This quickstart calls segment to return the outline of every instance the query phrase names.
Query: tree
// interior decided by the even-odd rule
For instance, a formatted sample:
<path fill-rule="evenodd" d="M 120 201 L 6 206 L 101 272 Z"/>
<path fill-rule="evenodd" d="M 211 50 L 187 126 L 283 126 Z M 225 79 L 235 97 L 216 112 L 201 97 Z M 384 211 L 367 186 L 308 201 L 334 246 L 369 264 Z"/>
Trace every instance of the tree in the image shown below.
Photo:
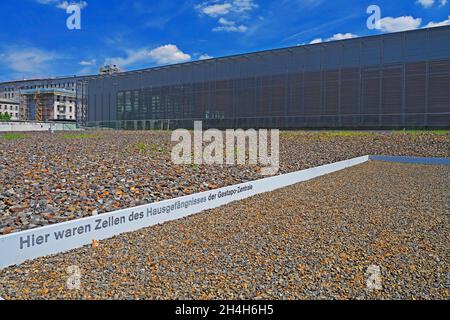
<path fill-rule="evenodd" d="M 11 120 L 11 116 L 10 114 L 6 112 L 3 115 L 0 111 L 0 121 L 5 122 L 7 122 Z"/>

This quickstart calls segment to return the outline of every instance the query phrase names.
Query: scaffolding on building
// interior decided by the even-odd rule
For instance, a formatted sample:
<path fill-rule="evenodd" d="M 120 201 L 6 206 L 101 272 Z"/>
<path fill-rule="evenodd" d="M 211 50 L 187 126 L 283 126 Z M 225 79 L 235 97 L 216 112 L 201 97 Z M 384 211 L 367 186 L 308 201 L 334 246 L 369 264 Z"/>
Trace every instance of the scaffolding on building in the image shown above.
<path fill-rule="evenodd" d="M 19 101 L 20 105 L 19 110 L 19 119 L 23 121 L 29 120 L 28 119 L 28 109 L 27 100 L 26 96 L 21 93 L 21 90 L 19 90 Z"/>
<path fill-rule="evenodd" d="M 35 105 L 35 120 L 38 121 L 43 121 L 43 108 L 40 91 L 36 91 L 33 98 Z"/>
<path fill-rule="evenodd" d="M 57 96 L 73 97 L 73 100 L 76 100 L 76 95 L 73 91 L 62 89 L 33 89 L 29 90 L 25 90 L 21 92 L 21 100 L 24 107 L 25 119 L 33 121 L 50 121 L 59 119 L 57 115 L 61 108 L 67 108 L 68 106 L 66 102 L 57 100 Z"/>

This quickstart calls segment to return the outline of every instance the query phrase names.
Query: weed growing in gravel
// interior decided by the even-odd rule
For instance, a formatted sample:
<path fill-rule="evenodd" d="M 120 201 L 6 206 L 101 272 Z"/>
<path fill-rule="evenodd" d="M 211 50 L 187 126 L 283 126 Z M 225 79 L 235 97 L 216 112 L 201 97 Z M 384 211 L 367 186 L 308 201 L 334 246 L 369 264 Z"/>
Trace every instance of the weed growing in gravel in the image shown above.
<path fill-rule="evenodd" d="M 191 169 L 196 170 L 198 169 L 198 165 L 196 164 L 190 164 L 188 165 Z"/>
<path fill-rule="evenodd" d="M 163 153 L 164 151 L 164 147 L 160 145 L 154 144 L 155 145 L 151 145 L 151 151 L 154 153 Z"/>
<path fill-rule="evenodd" d="M 7 140 L 16 140 L 28 138 L 27 137 L 25 134 L 15 133 L 9 133 L 2 135 L 2 137 Z"/>
<path fill-rule="evenodd" d="M 418 135 L 424 134 L 441 135 L 448 135 L 450 132 L 449 130 L 397 130 L 392 132 L 394 133 L 392 134 L 399 134 Z"/>
<path fill-rule="evenodd" d="M 150 148 L 148 145 L 142 142 L 140 142 L 135 145 L 136 151 L 137 149 L 140 154 L 144 154 L 147 153 Z"/>
<path fill-rule="evenodd" d="M 293 138 L 301 136 L 306 136 L 308 135 L 315 138 L 327 138 L 350 137 L 364 137 L 373 136 L 377 134 L 375 132 L 365 131 L 287 131 L 281 133 L 281 136 L 285 138 Z"/>
<path fill-rule="evenodd" d="M 372 132 L 358 131 L 326 131 L 324 132 L 320 132 L 318 133 L 319 137 L 333 138 L 338 137 L 365 137 L 374 135 L 374 133 Z"/>
<path fill-rule="evenodd" d="M 161 145 L 157 144 L 153 144 L 149 145 L 143 142 L 140 142 L 135 144 L 134 149 L 138 151 L 141 154 L 146 154 L 149 152 L 151 152 L 151 154 L 160 154 L 164 153 L 164 147 Z"/>

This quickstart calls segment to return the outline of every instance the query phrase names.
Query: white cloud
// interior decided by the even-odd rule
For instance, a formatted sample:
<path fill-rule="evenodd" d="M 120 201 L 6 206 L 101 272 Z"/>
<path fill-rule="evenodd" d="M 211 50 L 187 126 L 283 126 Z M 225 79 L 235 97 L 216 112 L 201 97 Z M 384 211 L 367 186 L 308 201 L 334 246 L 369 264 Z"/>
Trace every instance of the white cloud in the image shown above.
<path fill-rule="evenodd" d="M 243 25 L 238 25 L 240 26 L 219 26 L 214 28 L 213 31 L 215 32 L 219 32 L 223 31 L 228 32 L 246 32 L 248 29 L 249 28 Z"/>
<path fill-rule="evenodd" d="M 380 26 L 382 31 L 387 32 L 397 32 L 418 29 L 422 22 L 422 18 L 415 18 L 411 16 L 402 16 L 397 18 L 389 17 L 385 17 L 380 20 Z"/>
<path fill-rule="evenodd" d="M 448 16 L 448 19 L 440 22 L 431 22 L 426 25 L 425 28 L 428 28 L 437 27 L 450 25 L 450 16 Z"/>
<path fill-rule="evenodd" d="M 238 25 L 235 21 L 224 19 L 226 18 L 220 18 L 218 22 L 220 26 L 214 28 L 213 31 L 218 32 L 222 31 L 229 32 L 244 32 L 248 30 L 248 27 L 244 25 Z"/>
<path fill-rule="evenodd" d="M 435 0 L 417 0 L 417 3 L 421 5 L 425 8 L 430 8 L 435 4 Z M 446 5 L 448 1 L 449 0 L 437 0 L 438 4 L 439 2 L 439 7 L 442 7 Z"/>
<path fill-rule="evenodd" d="M 244 12 L 251 11 L 256 8 L 258 8 L 258 5 L 253 2 L 255 1 L 251 0 L 234 0 L 233 3 L 233 11 L 237 12 L 238 13 L 242 13 Z"/>
<path fill-rule="evenodd" d="M 149 51 L 150 50 L 144 49 L 133 51 L 135 50 L 128 50 L 127 53 L 126 57 L 117 57 L 107 58 L 105 62 L 105 64 L 112 65 L 118 65 L 118 66 L 123 68 L 131 66 L 140 63 L 150 62 Z"/>
<path fill-rule="evenodd" d="M 334 41 L 341 40 L 350 39 L 358 37 L 357 35 L 350 33 L 338 33 L 329 38 L 328 37 L 325 41 Z M 324 42 L 324 40 L 321 38 L 317 38 L 310 42 L 310 44 L 315 44 Z"/>
<path fill-rule="evenodd" d="M 177 46 L 172 44 L 167 44 L 169 45 L 164 45 L 151 50 L 145 48 L 137 50 L 129 50 L 126 57 L 118 57 L 108 58 L 105 60 L 105 64 L 110 64 L 117 65 L 122 68 L 133 66 L 139 64 L 150 64 L 155 63 L 159 65 L 180 63 L 190 61 L 191 57 L 190 55 L 182 52 Z"/>
<path fill-rule="evenodd" d="M 252 0 L 244 0 L 222 1 L 220 3 L 216 0 L 210 0 L 196 6 L 196 9 L 202 13 L 207 15 L 211 17 L 216 17 L 228 15 L 229 13 L 242 14 L 253 10 L 259 6 Z"/>
<path fill-rule="evenodd" d="M 422 18 L 415 18 L 411 16 L 402 16 L 400 17 L 386 17 L 381 19 L 380 23 L 381 31 L 386 32 L 397 32 L 410 30 L 414 30 L 420 28 L 422 24 Z M 326 39 L 318 38 L 310 42 L 310 44 L 314 44 L 329 41 L 341 40 L 354 38 L 359 36 L 351 33 L 338 33 L 331 37 Z M 439 22 L 431 22 L 427 24 L 424 28 L 428 28 L 441 26 L 450 25 L 450 17 L 449 15 L 449 19 Z"/>
<path fill-rule="evenodd" d="M 65 10 L 67 9 L 69 5 L 73 5 L 74 4 L 79 5 L 81 9 L 84 9 L 89 4 L 85 1 L 70 1 L 50 0 L 36 0 L 38 3 L 46 5 L 52 5 L 60 9 Z"/>
<path fill-rule="evenodd" d="M 83 60 L 79 62 L 80 65 L 85 66 L 95 66 L 96 64 L 96 59 L 91 59 L 93 60 Z"/>
<path fill-rule="evenodd" d="M 185 62 L 191 60 L 191 55 L 184 53 L 180 50 L 174 45 L 170 44 L 168 45 L 164 45 L 150 51 L 149 55 L 156 63 L 161 64 L 169 64 Z"/>
<path fill-rule="evenodd" d="M 199 56 L 198 59 L 199 60 L 203 60 L 212 59 L 213 57 L 207 54 L 203 54 Z"/>
<path fill-rule="evenodd" d="M 425 8 L 429 8 L 433 6 L 434 4 L 434 0 L 418 0 L 417 3 L 418 3 L 424 7 Z"/>
<path fill-rule="evenodd" d="M 309 43 L 312 44 L 316 44 L 324 42 L 323 41 L 323 39 L 322 38 L 318 38 L 313 40 Z"/>
<path fill-rule="evenodd" d="M 249 13 L 259 7 L 254 0 L 208 0 L 194 7 L 202 14 L 215 18 L 221 18 L 217 21 L 219 25 L 212 29 L 217 32 L 223 31 L 226 32 L 245 32 L 249 29 L 245 24 L 241 23 L 245 20 L 248 20 L 250 17 Z"/>
<path fill-rule="evenodd" d="M 67 9 L 70 5 L 74 5 L 74 4 L 79 6 L 81 8 L 79 9 L 83 9 L 88 6 L 86 1 L 81 1 L 79 2 L 75 1 L 71 1 L 70 3 L 67 1 L 62 1 L 57 7 L 64 10 L 68 10 Z"/>
<path fill-rule="evenodd" d="M 426 9 L 431 8 L 433 6 L 434 6 L 435 1 L 433 0 L 417 0 L 418 5 L 419 4 Z M 449 0 L 437 0 L 438 4 L 439 2 L 439 7 L 442 7 L 446 5 L 448 1 Z"/>
<path fill-rule="evenodd" d="M 218 22 L 218 23 L 222 25 L 226 25 L 230 26 L 231 25 L 235 25 L 235 22 L 230 20 L 228 20 L 224 18 L 220 18 Z"/>
<path fill-rule="evenodd" d="M 232 7 L 232 5 L 228 3 L 223 3 L 225 4 L 217 4 L 201 7 L 199 9 L 201 12 L 207 15 L 212 17 L 216 17 L 228 14 L 230 11 Z"/>
<path fill-rule="evenodd" d="M 16 72 L 26 75 L 32 75 L 47 71 L 49 68 L 49 63 L 60 57 L 55 53 L 36 48 L 20 48 L 18 49 L 11 49 L 5 53 L 1 54 L 2 59 L 1 60 L 7 67 Z"/>
<path fill-rule="evenodd" d="M 339 34 L 332 35 L 334 36 L 326 40 L 328 41 L 332 41 L 341 40 L 350 39 L 358 37 L 357 35 L 351 33 L 347 33 L 343 34 L 341 33 L 337 33 Z"/>

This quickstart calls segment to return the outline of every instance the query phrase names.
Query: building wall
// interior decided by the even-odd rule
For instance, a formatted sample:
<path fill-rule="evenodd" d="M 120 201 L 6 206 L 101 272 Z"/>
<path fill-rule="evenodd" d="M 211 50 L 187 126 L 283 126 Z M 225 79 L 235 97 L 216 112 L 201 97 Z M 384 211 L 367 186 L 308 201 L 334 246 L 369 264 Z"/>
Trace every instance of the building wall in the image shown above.
<path fill-rule="evenodd" d="M 76 86 L 76 82 L 84 77 L 71 77 L 67 78 L 41 79 L 28 80 L 24 80 L 8 82 L 0 83 L 0 97 L 8 99 L 13 99 L 19 102 L 20 91 L 24 90 L 39 89 L 49 89 L 53 88 L 58 89 L 63 89 L 70 90 L 75 92 Z"/>
<path fill-rule="evenodd" d="M 48 121 L 59 120 L 76 121 L 76 96 L 73 91 L 62 89 L 32 89 L 22 91 L 23 102 L 26 106 L 26 119 L 32 121 Z M 41 116 L 38 118 L 38 107 L 40 104 Z"/>
<path fill-rule="evenodd" d="M 54 119 L 57 120 L 69 120 L 71 121 L 76 120 L 76 102 L 75 95 L 65 95 L 59 94 L 55 98 L 53 106 L 54 110 Z"/>
<path fill-rule="evenodd" d="M 82 81 L 88 77 L 73 77 L 46 79 L 41 79 L 23 80 L 0 83 L 0 98 L 10 99 L 20 103 L 21 108 L 20 120 L 27 120 L 27 110 L 33 107 L 26 103 L 32 100 L 24 98 L 24 92 L 32 90 L 46 90 L 50 89 L 59 90 L 66 90 L 73 93 L 75 95 L 77 87 L 77 82 Z M 66 116 L 69 121 L 71 116 L 75 119 L 76 110 L 72 113 L 67 113 Z"/>
<path fill-rule="evenodd" d="M 19 104 L 15 102 L 12 100 L 8 100 L 0 98 L 0 113 L 3 114 L 7 113 L 11 116 L 11 120 L 15 121 L 20 119 L 20 111 Z"/>
<path fill-rule="evenodd" d="M 285 128 L 320 127 L 448 127 L 450 123 L 450 37 L 450 26 L 442 27 L 296 47 L 201 61 L 95 78 L 88 82 L 88 122 L 163 119 L 203 119 L 210 127 L 274 127 Z M 172 127 L 178 124 L 174 120 Z"/>

